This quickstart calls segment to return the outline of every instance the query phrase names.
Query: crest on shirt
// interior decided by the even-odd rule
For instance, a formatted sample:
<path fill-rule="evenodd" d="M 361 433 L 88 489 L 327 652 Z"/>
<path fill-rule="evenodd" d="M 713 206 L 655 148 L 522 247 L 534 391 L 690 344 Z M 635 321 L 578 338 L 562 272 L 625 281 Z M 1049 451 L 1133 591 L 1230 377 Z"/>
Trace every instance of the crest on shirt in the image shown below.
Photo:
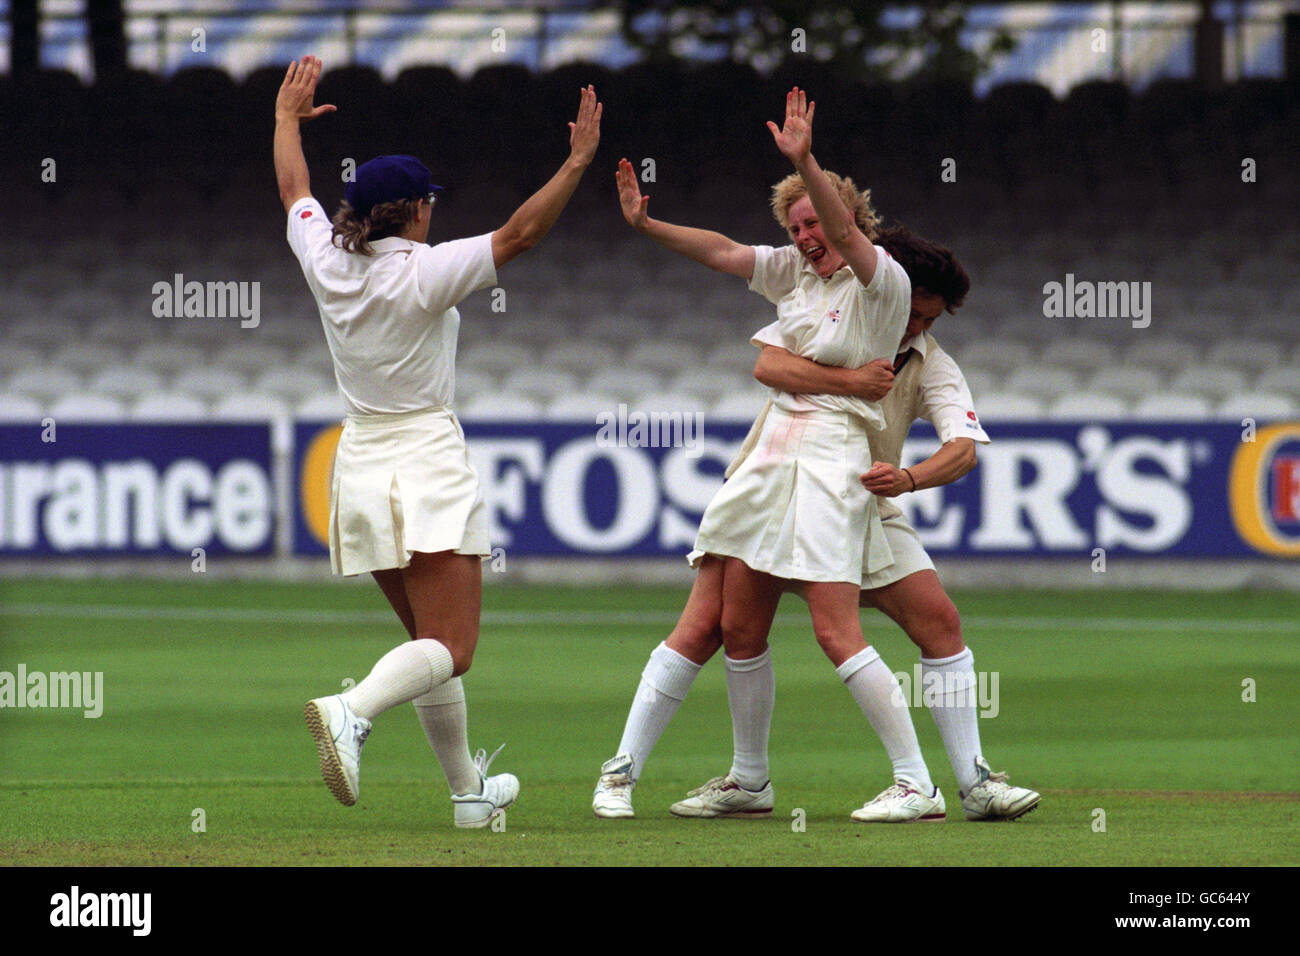
<path fill-rule="evenodd" d="M 308 218 L 312 216 L 312 210 L 307 209 L 300 212 L 300 218 L 304 219 Z"/>
<path fill-rule="evenodd" d="M 840 310 L 832 308 L 825 314 L 833 323 L 837 323 L 840 319 L 841 315 Z"/>
<path fill-rule="evenodd" d="M 976 414 L 972 411 L 968 409 L 967 415 L 968 419 L 973 422 L 977 421 Z"/>

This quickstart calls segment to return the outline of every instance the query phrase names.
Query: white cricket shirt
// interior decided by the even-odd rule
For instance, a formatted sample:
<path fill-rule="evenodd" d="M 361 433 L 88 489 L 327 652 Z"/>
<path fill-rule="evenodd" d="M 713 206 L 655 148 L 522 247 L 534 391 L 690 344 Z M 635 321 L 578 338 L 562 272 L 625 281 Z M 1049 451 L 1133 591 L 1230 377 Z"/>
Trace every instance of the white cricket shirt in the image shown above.
<path fill-rule="evenodd" d="M 755 246 L 755 267 L 748 287 L 777 306 L 777 321 L 758 331 L 750 341 L 757 346 L 774 345 L 824 365 L 855 368 L 878 358 L 893 360 L 911 311 L 911 284 L 905 270 L 881 247 L 876 245 L 877 265 L 871 282 L 864 285 L 847 265 L 823 280 L 793 244 L 779 248 Z M 885 417 L 879 405 L 854 396 L 824 395 L 798 395 L 774 390 L 774 405 L 792 413 L 820 409 L 851 412 L 863 418 L 873 430 L 885 427 Z"/>
<path fill-rule="evenodd" d="M 373 256 L 350 253 L 332 245 L 332 225 L 319 201 L 307 196 L 291 206 L 286 235 L 316 299 L 345 409 L 351 415 L 396 413 L 454 405 L 455 363 L 460 317 L 455 305 L 472 292 L 497 284 L 490 233 L 434 245 L 393 237 L 372 241 Z"/>

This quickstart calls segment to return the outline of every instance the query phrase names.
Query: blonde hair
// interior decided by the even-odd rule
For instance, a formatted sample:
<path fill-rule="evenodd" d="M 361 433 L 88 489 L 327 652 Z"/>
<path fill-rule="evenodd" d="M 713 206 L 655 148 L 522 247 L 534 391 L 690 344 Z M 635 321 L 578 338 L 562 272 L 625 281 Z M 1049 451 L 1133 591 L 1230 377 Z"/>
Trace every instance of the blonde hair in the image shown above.
<path fill-rule="evenodd" d="M 879 217 L 870 202 L 870 189 L 859 190 L 850 178 L 840 176 L 834 172 L 824 171 L 843 202 L 852 214 L 855 222 L 868 239 L 874 239 L 880 223 Z M 790 227 L 789 212 L 791 206 L 807 195 L 807 188 L 799 173 L 791 173 L 772 187 L 771 204 L 775 218 L 788 233 Z"/>
<path fill-rule="evenodd" d="M 416 219 L 421 199 L 403 199 L 375 205 L 365 217 L 358 216 L 355 209 L 345 200 L 341 201 L 340 206 L 333 218 L 332 243 L 346 251 L 368 256 L 374 253 L 368 242 L 399 234 Z"/>

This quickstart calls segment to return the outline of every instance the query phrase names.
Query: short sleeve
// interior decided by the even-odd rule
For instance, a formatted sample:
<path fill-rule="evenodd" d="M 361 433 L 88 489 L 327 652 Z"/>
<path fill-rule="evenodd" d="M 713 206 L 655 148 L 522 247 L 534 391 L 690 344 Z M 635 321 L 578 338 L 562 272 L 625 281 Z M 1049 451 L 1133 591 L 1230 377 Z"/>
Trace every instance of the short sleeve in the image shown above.
<path fill-rule="evenodd" d="M 976 415 L 968 385 L 955 361 L 944 350 L 935 347 L 926 356 L 920 382 L 920 415 L 933 425 L 941 441 L 945 443 L 961 437 L 970 438 L 981 444 L 988 444 L 990 440 Z"/>
<path fill-rule="evenodd" d="M 768 246 L 754 246 L 755 257 L 754 272 L 748 284 L 749 289 L 763 295 L 770 303 L 777 304 L 796 287 L 802 263 L 800 255 L 794 246 L 785 246 L 778 249 Z"/>
<path fill-rule="evenodd" d="M 434 314 L 441 314 L 475 291 L 497 284 L 497 275 L 492 251 L 491 232 L 478 236 L 441 243 L 431 247 L 425 246 L 418 250 L 418 290 L 421 307 Z"/>
<path fill-rule="evenodd" d="M 306 196 L 299 200 L 290 208 L 287 220 L 287 236 L 291 249 L 307 272 L 309 263 L 319 260 L 332 244 L 332 225 L 322 206 L 314 197 Z"/>
<path fill-rule="evenodd" d="M 781 324 L 779 320 L 762 328 L 751 337 L 750 343 L 759 348 L 770 345 L 790 350 L 792 346 L 781 333 Z"/>

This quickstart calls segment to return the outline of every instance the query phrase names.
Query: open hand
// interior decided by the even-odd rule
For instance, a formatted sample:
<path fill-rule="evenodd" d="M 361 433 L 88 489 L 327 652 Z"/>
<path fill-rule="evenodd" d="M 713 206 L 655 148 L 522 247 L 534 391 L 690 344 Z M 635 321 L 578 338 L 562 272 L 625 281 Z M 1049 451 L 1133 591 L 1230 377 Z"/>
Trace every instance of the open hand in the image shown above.
<path fill-rule="evenodd" d="M 569 123 L 570 135 L 571 157 L 584 166 L 589 165 L 593 158 L 600 139 L 600 122 L 603 106 L 597 99 L 593 86 L 589 85 L 581 91 L 580 104 L 576 120 Z"/>
<path fill-rule="evenodd" d="M 806 98 L 806 92 L 795 86 L 787 95 L 784 125 L 780 130 L 771 120 L 766 124 L 773 136 L 778 149 L 796 166 L 810 154 L 812 121 L 816 103 L 809 103 Z"/>
<path fill-rule="evenodd" d="M 321 73 L 322 65 L 319 58 L 309 55 L 290 64 L 276 100 L 275 113 L 277 119 L 293 119 L 304 122 L 325 114 L 335 112 L 337 108 L 333 105 L 313 106 L 315 90 Z"/>
<path fill-rule="evenodd" d="M 626 221 L 635 228 L 640 229 L 646 221 L 649 196 L 642 196 L 636 174 L 632 164 L 624 157 L 619 163 L 616 178 L 622 210 Z"/>

